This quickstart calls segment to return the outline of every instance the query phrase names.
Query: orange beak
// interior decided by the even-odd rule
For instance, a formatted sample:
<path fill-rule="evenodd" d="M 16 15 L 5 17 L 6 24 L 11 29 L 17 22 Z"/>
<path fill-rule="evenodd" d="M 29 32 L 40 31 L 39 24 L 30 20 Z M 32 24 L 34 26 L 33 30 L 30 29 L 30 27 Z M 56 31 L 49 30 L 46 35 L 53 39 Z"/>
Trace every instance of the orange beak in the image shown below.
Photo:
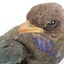
<path fill-rule="evenodd" d="M 28 21 L 26 22 L 22 25 L 20 27 L 18 31 L 18 34 L 29 33 L 36 33 L 34 32 L 39 33 L 43 33 L 45 31 L 43 29 L 35 26 L 29 23 L 31 22 Z"/>

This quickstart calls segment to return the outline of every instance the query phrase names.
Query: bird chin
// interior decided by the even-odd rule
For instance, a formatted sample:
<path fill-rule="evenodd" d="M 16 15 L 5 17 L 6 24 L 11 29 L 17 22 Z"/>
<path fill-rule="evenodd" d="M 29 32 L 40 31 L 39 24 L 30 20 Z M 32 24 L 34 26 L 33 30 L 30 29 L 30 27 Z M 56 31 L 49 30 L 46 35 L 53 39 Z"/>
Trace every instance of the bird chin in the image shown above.
<path fill-rule="evenodd" d="M 54 43 L 52 39 L 50 39 L 44 36 L 42 33 L 32 33 L 32 35 L 31 36 L 33 40 L 34 40 L 33 43 L 36 49 L 37 48 L 40 50 L 44 53 L 48 54 L 48 55 L 53 56 L 53 57 L 57 55 L 58 52 L 57 44 L 55 42 Z M 36 41 L 34 42 L 34 41 Z"/>

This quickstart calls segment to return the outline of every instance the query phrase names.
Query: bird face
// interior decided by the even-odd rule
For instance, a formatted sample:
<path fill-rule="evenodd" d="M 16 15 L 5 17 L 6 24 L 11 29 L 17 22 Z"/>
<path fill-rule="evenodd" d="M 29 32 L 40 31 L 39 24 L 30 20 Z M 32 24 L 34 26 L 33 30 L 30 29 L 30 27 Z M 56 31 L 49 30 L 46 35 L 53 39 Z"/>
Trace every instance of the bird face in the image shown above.
<path fill-rule="evenodd" d="M 57 38 L 61 38 L 64 32 L 64 21 L 63 14 L 63 10 L 61 6 L 62 5 L 60 5 L 56 3 L 44 3 L 46 4 L 42 4 L 35 6 L 28 12 L 27 17 L 27 22 L 22 25 L 19 30 L 18 29 L 19 34 L 24 33 L 42 33 L 46 35 L 46 36 L 50 38 L 49 36 L 50 34 L 53 39 L 53 37 Z"/>
<path fill-rule="evenodd" d="M 45 53 L 47 53 L 47 54 L 52 56 L 56 56 L 58 51 L 56 41 L 54 44 L 53 40 L 48 37 L 47 36 L 49 35 L 48 32 L 46 37 L 45 34 L 46 36 L 45 30 L 48 30 L 46 29 L 44 30 L 43 28 L 38 28 L 40 27 L 35 26 L 28 21 L 21 26 L 20 27 L 18 31 L 19 33 L 18 34 L 28 33 L 32 33 L 31 34 L 32 39 L 36 42 L 34 42 L 35 47 L 36 47 Z M 52 22 L 47 25 L 50 25 L 51 27 L 54 27 L 55 26 L 56 22 L 55 20 L 53 21 Z M 50 36 L 51 36 L 52 35 L 50 35 Z M 54 25 L 54 26 L 53 26 L 53 25 Z"/>
<path fill-rule="evenodd" d="M 46 53 L 53 56 L 57 56 L 59 47 L 59 39 L 62 39 L 64 35 L 63 36 L 64 32 L 64 26 L 63 28 L 64 23 L 62 13 L 63 9 L 62 8 L 59 4 L 53 3 L 47 3 L 45 4 L 41 4 L 33 7 L 30 11 L 29 13 L 28 11 L 27 18 L 27 22 L 25 23 L 21 26 L 20 27 L 18 31 L 18 34 L 28 33 L 32 33 L 32 36 L 33 40 L 37 42 L 36 44 L 39 48 L 41 50 L 45 53 Z"/>

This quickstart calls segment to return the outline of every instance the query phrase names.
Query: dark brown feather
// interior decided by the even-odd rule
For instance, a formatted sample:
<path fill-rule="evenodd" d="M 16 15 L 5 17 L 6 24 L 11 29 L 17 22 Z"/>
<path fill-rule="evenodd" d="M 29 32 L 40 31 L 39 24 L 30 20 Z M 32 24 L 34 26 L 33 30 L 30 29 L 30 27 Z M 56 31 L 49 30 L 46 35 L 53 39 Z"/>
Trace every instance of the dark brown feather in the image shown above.
<path fill-rule="evenodd" d="M 30 24 L 31 23 L 39 27 L 43 28 L 44 25 L 45 27 L 47 23 L 51 22 L 51 20 L 57 20 L 62 21 L 63 20 L 62 15 L 62 10 L 63 10 L 61 6 L 62 5 L 60 5 L 56 3 L 47 3 L 43 4 L 40 4 L 35 6 L 28 12 L 27 16 L 27 20 L 30 20 Z"/>
<path fill-rule="evenodd" d="M 64 14 L 62 6 L 56 3 L 43 3 L 45 4 L 40 4 L 35 6 L 28 12 L 27 16 L 27 20 L 30 20 L 30 23 L 36 26 L 41 28 L 45 28 L 49 30 L 46 30 L 49 32 L 44 34 L 49 34 L 53 37 L 58 37 L 56 38 L 60 37 L 59 38 L 63 36 L 64 32 L 64 16 L 63 12 Z M 57 21 L 57 26 L 52 28 L 47 26 L 47 24 L 51 22 L 51 20 L 57 20 L 58 22 Z"/>

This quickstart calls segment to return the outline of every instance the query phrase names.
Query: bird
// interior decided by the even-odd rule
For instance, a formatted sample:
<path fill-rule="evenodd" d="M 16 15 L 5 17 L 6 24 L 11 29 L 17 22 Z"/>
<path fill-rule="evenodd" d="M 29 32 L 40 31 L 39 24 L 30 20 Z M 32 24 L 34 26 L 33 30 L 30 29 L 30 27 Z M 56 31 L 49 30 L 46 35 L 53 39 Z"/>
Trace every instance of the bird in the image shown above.
<path fill-rule="evenodd" d="M 26 17 L 27 19 L 27 20 L 24 24 L 20 26 L 18 30 L 18 34 L 31 33 L 32 35 L 33 40 L 35 41 L 34 46 L 40 50 L 43 52 L 41 53 L 45 53 L 44 54 L 42 58 L 45 58 L 45 60 L 41 60 L 45 62 L 41 64 L 57 64 L 63 59 L 64 55 L 64 13 L 63 15 L 64 11 L 64 10 L 60 4 L 56 3 L 42 3 L 44 4 L 40 4 L 36 5 L 33 7 L 31 9 L 28 13 Z"/>

